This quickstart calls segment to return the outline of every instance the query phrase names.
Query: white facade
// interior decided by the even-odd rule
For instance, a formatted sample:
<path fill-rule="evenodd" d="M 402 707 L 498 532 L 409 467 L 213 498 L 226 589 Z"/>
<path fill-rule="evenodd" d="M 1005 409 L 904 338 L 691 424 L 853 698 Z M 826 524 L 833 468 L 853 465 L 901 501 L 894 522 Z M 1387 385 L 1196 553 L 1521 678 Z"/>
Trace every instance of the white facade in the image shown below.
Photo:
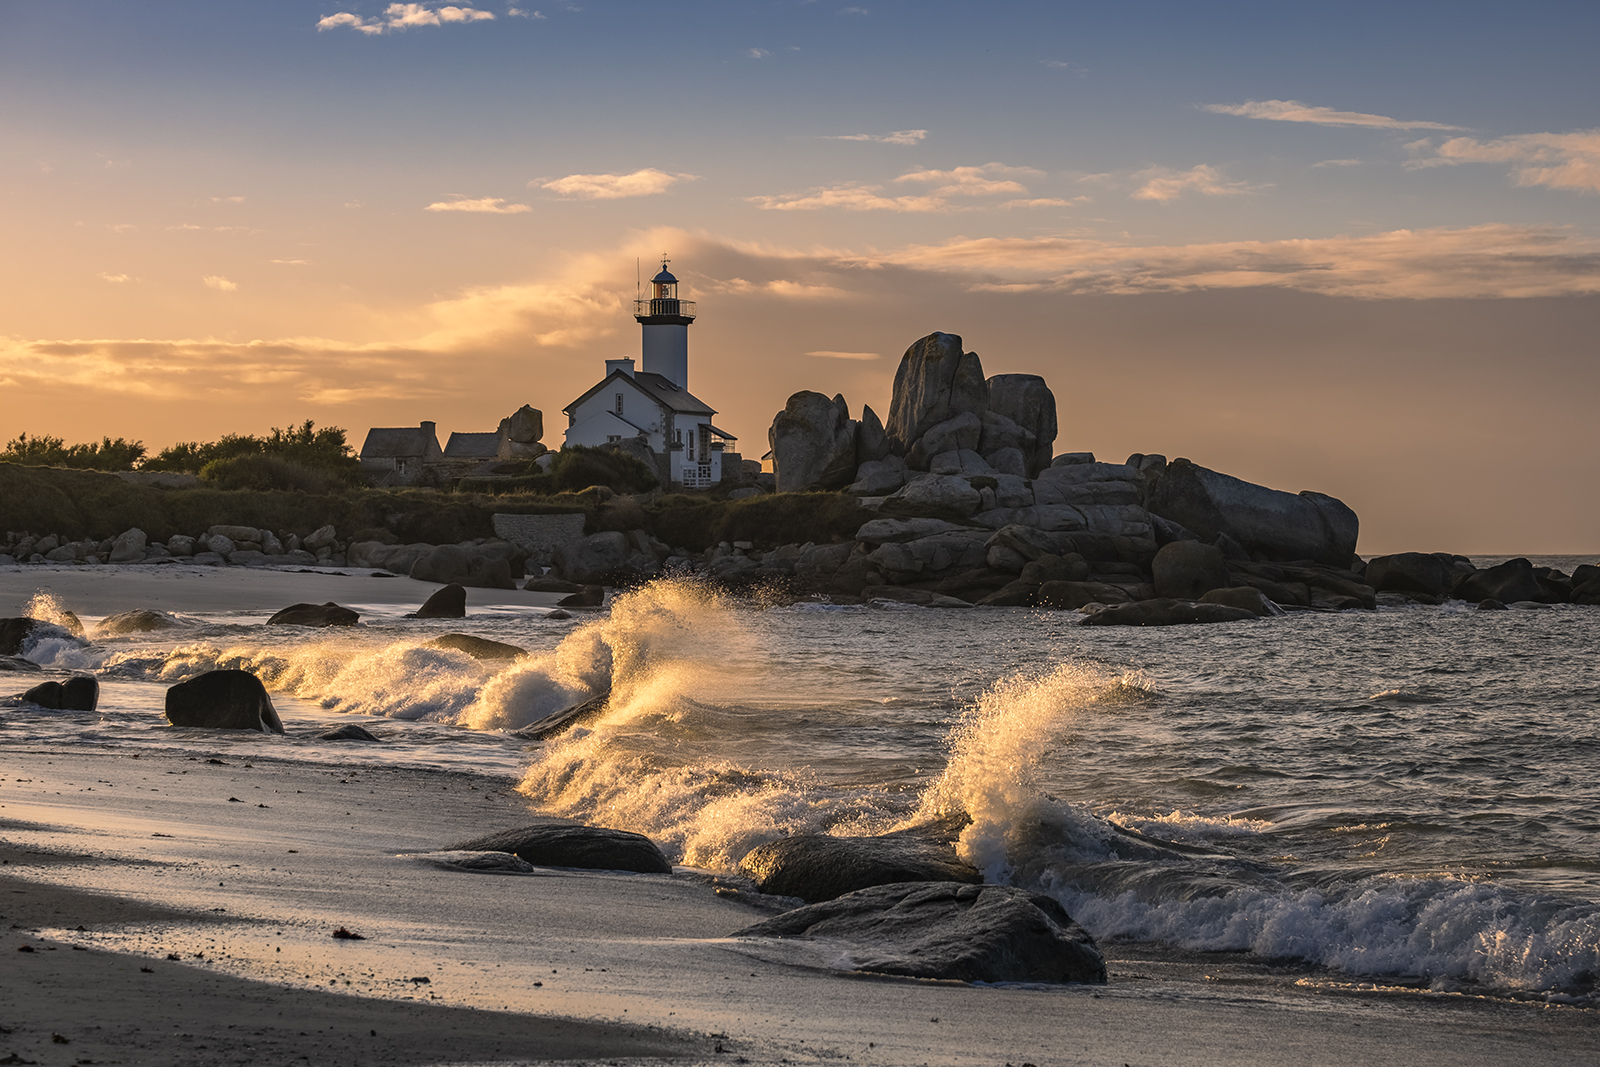
<path fill-rule="evenodd" d="M 652 281 L 652 297 L 636 301 L 635 316 L 642 328 L 642 369 L 636 371 L 632 357 L 605 361 L 606 377 L 564 409 L 570 420 L 564 437 L 567 445 L 595 446 L 641 438 L 657 456 L 667 456 L 665 473 L 670 481 L 688 488 L 706 488 L 721 482 L 724 444 L 735 438 L 711 424 L 716 411 L 688 392 L 687 330 L 695 315 L 694 304 L 677 298 L 677 279 L 664 268 Z"/>

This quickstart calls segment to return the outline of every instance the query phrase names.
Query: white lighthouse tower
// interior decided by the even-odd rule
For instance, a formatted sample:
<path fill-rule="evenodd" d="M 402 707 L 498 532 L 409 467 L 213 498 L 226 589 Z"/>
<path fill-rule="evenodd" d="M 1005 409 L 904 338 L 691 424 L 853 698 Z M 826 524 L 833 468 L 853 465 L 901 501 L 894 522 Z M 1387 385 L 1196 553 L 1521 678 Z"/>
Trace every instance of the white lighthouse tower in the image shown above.
<path fill-rule="evenodd" d="M 635 317 L 642 327 L 642 371 L 659 374 L 685 391 L 688 387 L 688 355 L 687 332 L 695 317 L 695 302 L 678 299 L 678 279 L 667 270 L 668 260 L 663 256 L 661 271 L 651 279 L 651 296 L 635 300 Z"/>
<path fill-rule="evenodd" d="M 678 281 L 668 270 L 664 256 L 661 270 L 651 281 L 650 296 L 636 299 L 633 314 L 642 328 L 642 364 L 637 371 L 631 355 L 605 360 L 605 377 L 564 409 L 569 421 L 564 440 L 570 446 L 622 445 L 636 441 L 657 468 L 661 482 L 689 488 L 708 488 L 722 481 L 725 452 L 738 469 L 739 456 L 728 449 L 737 439 L 711 422 L 717 411 L 689 392 L 687 331 L 695 316 L 695 303 L 678 297 Z"/>

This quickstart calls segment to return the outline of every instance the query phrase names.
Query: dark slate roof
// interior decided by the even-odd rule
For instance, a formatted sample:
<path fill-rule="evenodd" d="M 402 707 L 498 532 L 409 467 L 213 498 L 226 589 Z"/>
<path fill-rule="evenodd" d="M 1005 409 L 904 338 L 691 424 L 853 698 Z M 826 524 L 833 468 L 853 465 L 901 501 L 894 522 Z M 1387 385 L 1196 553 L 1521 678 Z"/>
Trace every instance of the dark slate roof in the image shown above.
<path fill-rule="evenodd" d="M 457 459 L 492 459 L 498 456 L 501 440 L 500 434 L 497 430 L 489 432 L 452 432 L 443 451 L 444 458 Z"/>
<path fill-rule="evenodd" d="M 371 428 L 361 448 L 360 457 L 364 459 L 425 457 L 430 454 L 429 434 L 420 427 Z M 437 449 L 436 437 L 430 444 Z"/>
<path fill-rule="evenodd" d="M 564 408 L 564 412 L 569 413 L 577 406 L 607 386 L 615 377 L 627 377 L 645 393 L 673 412 L 684 414 L 713 415 L 717 411 L 685 390 L 679 388 L 663 375 L 647 372 L 636 372 L 630 376 L 619 370 L 613 372 Z"/>

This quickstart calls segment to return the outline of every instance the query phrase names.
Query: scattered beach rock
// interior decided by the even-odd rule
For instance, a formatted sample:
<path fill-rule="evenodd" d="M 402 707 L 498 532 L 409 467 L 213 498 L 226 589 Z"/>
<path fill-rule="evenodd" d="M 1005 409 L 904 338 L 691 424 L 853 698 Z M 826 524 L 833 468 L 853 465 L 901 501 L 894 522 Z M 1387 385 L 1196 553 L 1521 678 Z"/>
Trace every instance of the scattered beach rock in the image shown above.
<path fill-rule="evenodd" d="M 551 621 L 568 620 L 573 617 L 570 612 L 557 608 L 545 613 L 544 618 Z"/>
<path fill-rule="evenodd" d="M 1419 592 L 1439 597 L 1448 596 L 1456 572 L 1453 561 L 1440 555 L 1414 552 L 1406 552 L 1375 557 L 1368 561 L 1363 575 L 1367 585 L 1381 592 Z"/>
<path fill-rule="evenodd" d="M 452 583 L 480 588 L 515 589 L 516 584 L 511 575 L 510 560 L 506 557 L 450 544 L 438 546 L 412 564 L 409 575 L 415 580 L 447 584 Z"/>
<path fill-rule="evenodd" d="M 34 687 L 23 694 L 23 699 L 40 707 L 52 710 L 87 711 L 96 711 L 99 689 L 98 679 L 88 676 L 75 676 L 63 682 L 49 681 Z"/>
<path fill-rule="evenodd" d="M 0 656 L 0 672 L 34 673 L 42 671 L 42 667 L 22 657 L 8 656 Z"/>
<path fill-rule="evenodd" d="M 568 581 L 582 585 L 604 583 L 612 574 L 625 566 L 630 551 L 626 535 L 619 531 L 605 531 L 562 545 L 555 550 L 552 566 Z"/>
<path fill-rule="evenodd" d="M 543 576 L 529 578 L 522 588 L 527 591 L 546 592 L 568 594 L 579 592 L 584 587 L 577 583 L 564 580 L 556 577 Z"/>
<path fill-rule="evenodd" d="M 416 612 L 409 616 L 421 619 L 450 618 L 464 618 L 466 614 L 466 589 L 458 583 L 450 583 L 432 594 Z"/>
<path fill-rule="evenodd" d="M 183 627 L 183 623 L 169 614 L 143 609 L 135 609 L 108 616 L 100 622 L 95 631 L 97 636 L 104 637 L 135 633 L 152 632 Z"/>
<path fill-rule="evenodd" d="M 568 608 L 573 607 L 599 607 L 603 605 L 605 596 L 604 587 L 599 585 L 588 585 L 579 587 L 577 591 L 563 598 L 557 602 L 558 607 Z"/>
<path fill-rule="evenodd" d="M 412 858 L 447 869 L 492 874 L 534 874 L 536 867 L 512 853 L 503 851 L 442 850 L 434 852 L 415 854 Z"/>
<path fill-rule="evenodd" d="M 165 698 L 166 717 L 174 726 L 222 729 L 254 730 L 283 734 L 284 728 L 265 688 L 256 676 L 242 670 L 227 669 L 208 672 L 168 688 Z"/>
<path fill-rule="evenodd" d="M 816 938 L 847 944 L 846 965 L 857 970 L 913 977 L 981 982 L 1106 983 L 1105 960 L 1092 938 L 1051 898 L 1010 887 L 940 882 L 917 882 L 876 886 L 791 911 L 736 932 L 737 937 Z"/>
<path fill-rule="evenodd" d="M 502 660 L 518 658 L 527 654 L 527 650 L 519 646 L 461 633 L 448 633 L 426 642 L 424 647 L 451 649 L 462 652 L 478 660 Z"/>
<path fill-rule="evenodd" d="M 756 847 L 741 860 L 740 868 L 756 881 L 762 893 L 800 898 L 810 903 L 831 900 L 868 887 L 911 882 L 944 882 L 981 883 L 979 871 L 957 858 L 952 838 L 942 839 L 939 834 L 919 829 L 872 837 L 840 837 L 812 834 L 783 837 Z"/>
<path fill-rule="evenodd" d="M 553 713 L 529 725 L 513 731 L 515 736 L 528 740 L 541 740 L 559 735 L 577 726 L 585 724 L 600 717 L 609 707 L 609 691 L 565 709 Z"/>
<path fill-rule="evenodd" d="M 1287 614 L 1284 610 L 1265 596 L 1260 590 L 1249 586 L 1213 589 L 1204 594 L 1200 599 L 1201 604 L 1218 604 L 1249 611 L 1258 617 L 1266 617 Z"/>
<path fill-rule="evenodd" d="M 1498 611 L 1509 610 L 1506 604 L 1496 599 L 1490 598 L 1486 598 L 1478 603 L 1477 608 L 1481 611 Z"/>
<path fill-rule="evenodd" d="M 360 618 L 359 613 L 330 602 L 321 605 L 297 604 L 281 610 L 268 619 L 268 625 L 298 625 L 310 627 L 355 626 Z"/>
<path fill-rule="evenodd" d="M 448 847 L 450 851 L 491 851 L 511 853 L 528 863 L 539 866 L 629 871 L 643 873 L 671 873 L 671 866 L 657 846 L 646 836 L 631 832 L 599 827 L 567 825 L 535 825 L 491 834 Z"/>
<path fill-rule="evenodd" d="M 346 724 L 335 729 L 319 735 L 318 739 L 325 741 L 338 741 L 349 740 L 353 741 L 381 743 L 382 740 L 363 727 L 357 724 Z"/>
<path fill-rule="evenodd" d="M 1101 626 L 1112 625 L 1149 626 L 1246 621 L 1258 618 L 1257 613 L 1249 609 L 1214 603 L 1206 603 L 1168 598 L 1157 598 L 1149 600 L 1112 605 L 1086 616 L 1080 624 Z"/>

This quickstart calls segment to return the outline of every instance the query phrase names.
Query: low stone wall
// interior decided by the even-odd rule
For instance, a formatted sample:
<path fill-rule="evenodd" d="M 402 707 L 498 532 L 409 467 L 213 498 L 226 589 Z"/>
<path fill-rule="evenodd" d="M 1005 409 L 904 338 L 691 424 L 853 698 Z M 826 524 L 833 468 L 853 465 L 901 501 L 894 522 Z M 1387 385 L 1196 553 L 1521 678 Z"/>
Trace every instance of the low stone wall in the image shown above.
<path fill-rule="evenodd" d="M 520 515 L 495 514 L 491 517 L 495 535 L 527 551 L 534 558 L 547 562 L 560 547 L 582 540 L 584 536 L 585 513 L 580 512 L 569 513 Z"/>

